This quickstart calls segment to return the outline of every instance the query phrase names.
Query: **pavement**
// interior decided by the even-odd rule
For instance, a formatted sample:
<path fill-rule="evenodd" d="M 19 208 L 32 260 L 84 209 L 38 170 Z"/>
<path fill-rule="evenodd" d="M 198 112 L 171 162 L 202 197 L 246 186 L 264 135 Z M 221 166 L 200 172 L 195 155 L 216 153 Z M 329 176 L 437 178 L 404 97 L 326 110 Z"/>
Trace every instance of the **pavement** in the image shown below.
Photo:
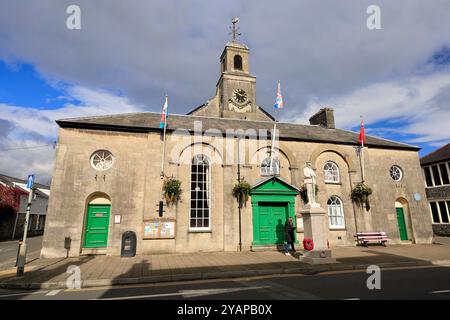
<path fill-rule="evenodd" d="M 17 289 L 67 289 L 67 278 L 74 279 L 74 270 L 78 270 L 82 288 L 119 285 L 158 283 L 175 281 L 225 279 L 257 276 L 301 274 L 310 275 L 333 271 L 358 270 L 365 270 L 367 266 L 375 264 L 382 268 L 441 265 L 450 267 L 450 245 L 444 244 L 433 244 L 429 245 L 402 245 L 359 247 L 344 247 L 332 248 L 333 255 L 339 263 L 327 265 L 309 265 L 298 261 L 299 255 L 286 256 L 281 252 L 272 251 L 264 252 L 224 252 L 177 254 L 163 254 L 123 258 L 115 256 L 85 256 L 73 258 L 49 259 L 38 259 L 27 263 L 24 277 L 15 277 L 15 269 L 0 270 L 0 288 Z M 80 269 L 72 269 L 74 265 Z"/>

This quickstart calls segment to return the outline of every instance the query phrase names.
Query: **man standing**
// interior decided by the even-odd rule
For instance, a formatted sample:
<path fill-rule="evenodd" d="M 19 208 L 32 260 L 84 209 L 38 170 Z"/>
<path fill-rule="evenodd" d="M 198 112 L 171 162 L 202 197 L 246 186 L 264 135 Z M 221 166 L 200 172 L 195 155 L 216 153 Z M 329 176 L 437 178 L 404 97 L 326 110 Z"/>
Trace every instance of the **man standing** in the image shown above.
<path fill-rule="evenodd" d="M 286 243 L 285 248 L 285 255 L 290 255 L 289 250 L 290 246 L 291 247 L 293 252 L 296 252 L 294 245 L 295 238 L 294 233 L 295 228 L 293 224 L 293 221 L 291 217 L 289 217 L 287 221 L 285 223 L 285 229 L 284 227 L 285 235 L 285 239 Z"/>

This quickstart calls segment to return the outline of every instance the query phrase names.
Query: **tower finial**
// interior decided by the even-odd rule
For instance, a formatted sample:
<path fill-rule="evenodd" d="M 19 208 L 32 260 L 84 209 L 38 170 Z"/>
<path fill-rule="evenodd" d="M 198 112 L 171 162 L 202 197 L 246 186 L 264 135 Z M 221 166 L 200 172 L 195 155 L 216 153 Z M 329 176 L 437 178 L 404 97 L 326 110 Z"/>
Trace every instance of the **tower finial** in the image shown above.
<path fill-rule="evenodd" d="M 241 35 L 242 34 L 237 31 L 239 31 L 239 27 L 236 27 L 236 25 L 239 21 L 239 19 L 237 16 L 233 18 L 231 22 L 232 22 L 232 26 L 230 28 L 231 32 L 230 33 L 232 36 L 232 42 L 236 42 L 236 37 Z"/>

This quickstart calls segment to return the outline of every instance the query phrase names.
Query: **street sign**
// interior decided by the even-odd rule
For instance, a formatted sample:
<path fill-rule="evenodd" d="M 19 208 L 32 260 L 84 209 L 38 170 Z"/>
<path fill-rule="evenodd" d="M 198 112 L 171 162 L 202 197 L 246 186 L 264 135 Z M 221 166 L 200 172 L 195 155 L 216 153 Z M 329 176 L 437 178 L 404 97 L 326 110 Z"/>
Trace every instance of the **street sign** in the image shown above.
<path fill-rule="evenodd" d="M 29 175 L 28 176 L 27 183 L 27 187 L 28 189 L 32 189 L 34 183 L 35 177 L 35 175 L 33 174 Z"/>

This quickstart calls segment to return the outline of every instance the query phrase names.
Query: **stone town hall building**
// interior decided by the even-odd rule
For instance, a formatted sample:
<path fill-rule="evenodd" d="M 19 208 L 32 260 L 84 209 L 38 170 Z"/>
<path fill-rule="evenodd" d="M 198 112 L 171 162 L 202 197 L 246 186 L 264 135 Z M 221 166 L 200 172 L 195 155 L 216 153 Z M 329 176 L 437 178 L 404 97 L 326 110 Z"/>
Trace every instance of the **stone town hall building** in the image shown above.
<path fill-rule="evenodd" d="M 137 254 L 208 251 L 239 251 L 240 233 L 242 250 L 271 249 L 284 242 L 282 227 L 288 216 L 296 218 L 298 242 L 303 239 L 300 212 L 303 202 L 298 194 L 303 182 L 303 169 L 306 161 L 311 161 L 317 175 L 318 202 L 329 213 L 325 228 L 330 246 L 353 245 L 356 231 L 385 231 L 393 242 L 430 243 L 432 235 L 430 215 L 426 200 L 417 147 L 368 136 L 365 151 L 365 181 L 373 190 L 370 211 L 353 204 L 350 196 L 352 187 L 361 180 L 361 168 L 357 151 L 358 133 L 335 128 L 333 109 L 325 108 L 312 116 L 309 124 L 277 123 L 279 141 L 276 145 L 275 176 L 269 173 L 271 138 L 274 119 L 256 103 L 256 78 L 250 72 L 249 48 L 232 40 L 226 45 L 220 58 L 220 74 L 215 97 L 186 115 L 169 114 L 164 162 L 162 154 L 162 131 L 159 127 L 160 114 L 147 112 L 58 120 L 59 134 L 42 253 L 43 257 L 75 256 L 94 253 L 120 255 L 123 232 L 132 231 L 137 235 Z M 162 218 L 158 212 L 158 204 L 161 199 L 162 182 L 160 175 L 163 161 L 165 176 L 181 180 L 182 195 L 177 204 L 165 207 Z M 241 210 L 241 224 L 237 202 L 231 192 L 237 180 L 238 165 L 236 159 L 238 142 L 240 149 L 240 174 L 253 188 L 247 203 Z M 245 135 L 238 139 L 238 131 Z"/>

